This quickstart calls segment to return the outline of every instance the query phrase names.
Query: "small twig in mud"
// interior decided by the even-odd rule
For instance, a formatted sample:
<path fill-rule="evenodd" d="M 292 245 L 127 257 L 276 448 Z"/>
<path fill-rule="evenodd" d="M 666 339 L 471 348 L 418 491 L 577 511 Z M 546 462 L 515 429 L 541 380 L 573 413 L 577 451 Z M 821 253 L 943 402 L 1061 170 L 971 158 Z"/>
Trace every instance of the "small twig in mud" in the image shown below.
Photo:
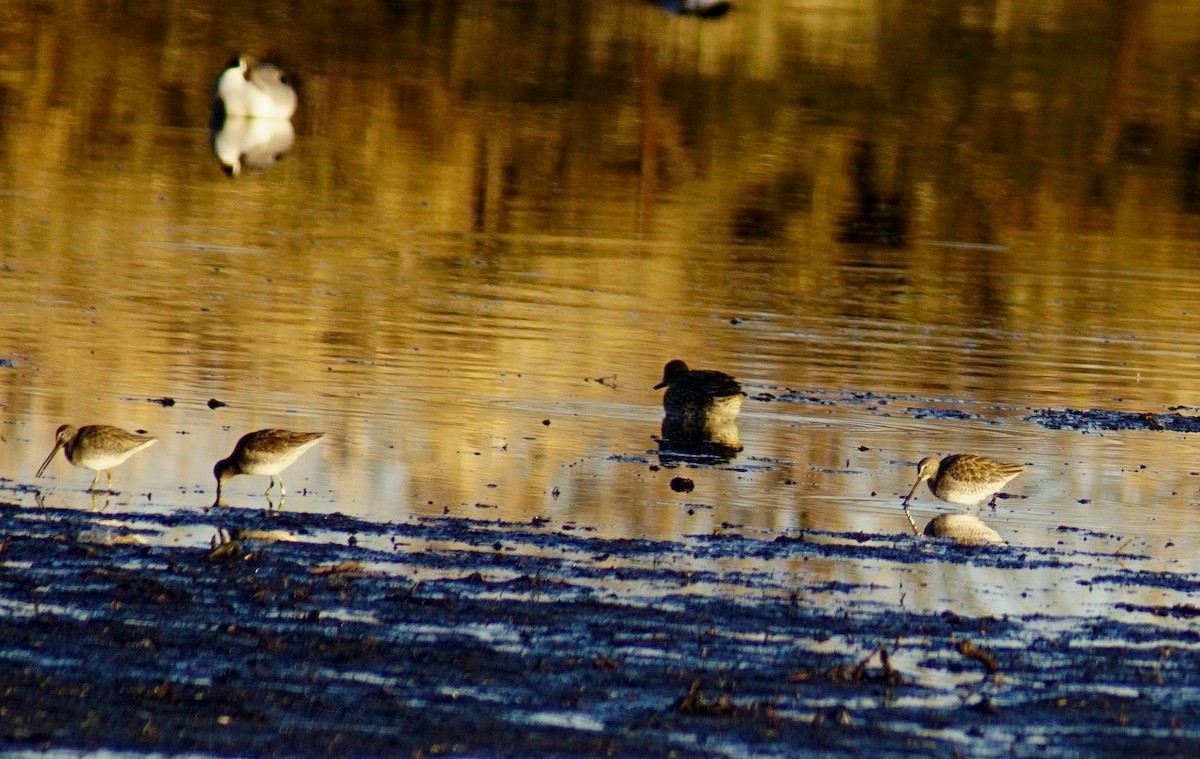
<path fill-rule="evenodd" d="M 762 716 L 772 720 L 775 716 L 773 705 L 755 702 L 747 706 L 741 706 L 735 703 L 729 694 L 721 694 L 716 701 L 707 701 L 701 692 L 701 679 L 693 680 L 686 695 L 676 701 L 673 707 L 675 711 L 685 714 L 709 716 L 718 716 L 739 718 L 744 717 Z"/>
<path fill-rule="evenodd" d="M 348 560 L 332 565 L 322 565 L 309 569 L 308 573 L 312 575 L 343 574 L 358 576 L 363 576 L 365 573 L 360 562 Z"/>
<path fill-rule="evenodd" d="M 610 388 L 616 391 L 617 387 L 616 380 L 618 375 L 614 374 L 593 378 L 584 378 L 586 382 L 593 382 Z"/>
<path fill-rule="evenodd" d="M 841 664 L 825 672 L 825 678 L 832 682 L 858 683 L 865 682 L 880 682 L 892 685 L 902 684 L 903 678 L 901 674 L 892 667 L 888 653 L 882 645 L 876 648 L 856 665 Z M 881 675 L 868 675 L 868 664 L 878 654 L 883 671 Z"/>
<path fill-rule="evenodd" d="M 963 657 L 977 661 L 983 664 L 989 674 L 994 673 L 999 671 L 999 663 L 995 656 L 989 652 L 978 647 L 968 640 L 964 640 L 956 643 L 954 647 Z"/>

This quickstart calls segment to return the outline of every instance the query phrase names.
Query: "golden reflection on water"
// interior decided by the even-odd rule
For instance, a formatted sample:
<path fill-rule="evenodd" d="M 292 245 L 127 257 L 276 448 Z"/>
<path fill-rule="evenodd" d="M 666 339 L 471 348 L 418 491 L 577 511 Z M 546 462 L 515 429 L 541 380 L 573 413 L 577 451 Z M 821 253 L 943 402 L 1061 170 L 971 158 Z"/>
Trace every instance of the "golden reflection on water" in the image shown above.
<path fill-rule="evenodd" d="M 187 4 L 118 15 L 102 3 L 8 8 L 0 53 L 0 212 L 3 358 L 4 474 L 27 485 L 57 423 L 110 423 L 159 435 L 157 450 L 122 467 L 130 503 L 176 508 L 211 503 L 212 465 L 244 431 L 270 426 L 327 431 L 321 451 L 289 470 L 289 507 L 396 519 L 434 513 L 524 520 L 538 514 L 619 534 L 669 537 L 735 526 L 907 532 L 898 501 L 920 457 L 969 450 L 1033 464 L 990 526 L 1011 543 L 1056 544 L 1059 523 L 1142 537 L 1159 558 L 1170 536 L 1191 535 L 1196 486 L 1190 440 L 1158 432 L 1098 436 L 1046 430 L 1021 419 L 1034 406 L 1155 410 L 1196 403 L 1200 195 L 1200 3 L 976 4 L 746 2 L 718 22 L 668 16 L 649 3 L 329 4 L 297 22 L 287 4 Z M 671 356 L 735 374 L 751 393 L 868 392 L 897 396 L 880 403 L 747 403 L 739 421 L 741 452 L 726 465 L 686 470 L 697 490 L 677 495 L 655 449 L 661 415 L 655 375 Z M 215 73 L 238 51 L 277 59 L 299 83 L 294 146 L 280 162 L 231 180 L 221 174 L 208 126 Z M 935 406 L 969 411 L 964 420 L 923 419 L 908 409 Z M 59 476 L 49 501 L 74 506 L 78 494 Z M 231 488 L 230 501 L 260 506 L 257 487 Z"/>

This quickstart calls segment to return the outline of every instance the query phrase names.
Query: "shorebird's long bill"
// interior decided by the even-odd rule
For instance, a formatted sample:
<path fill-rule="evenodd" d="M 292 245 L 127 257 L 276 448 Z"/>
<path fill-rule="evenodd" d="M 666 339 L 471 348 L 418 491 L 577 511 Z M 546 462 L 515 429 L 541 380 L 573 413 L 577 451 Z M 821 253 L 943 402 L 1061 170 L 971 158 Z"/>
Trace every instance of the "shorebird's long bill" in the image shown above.
<path fill-rule="evenodd" d="M 40 478 L 62 446 L 59 442 L 46 458 L 37 471 L 36 476 Z"/>
<path fill-rule="evenodd" d="M 907 509 L 910 500 L 913 496 L 919 487 L 923 480 L 919 478 L 918 479 L 904 499 L 902 506 Z"/>

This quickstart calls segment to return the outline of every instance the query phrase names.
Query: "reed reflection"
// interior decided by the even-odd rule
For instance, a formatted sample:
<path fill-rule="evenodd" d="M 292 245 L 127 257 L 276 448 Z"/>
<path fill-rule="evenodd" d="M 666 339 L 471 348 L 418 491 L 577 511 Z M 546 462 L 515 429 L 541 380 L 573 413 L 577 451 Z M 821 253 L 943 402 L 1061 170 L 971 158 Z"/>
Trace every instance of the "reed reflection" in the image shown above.
<path fill-rule="evenodd" d="M 856 145 L 852 160 L 851 177 L 853 192 L 850 211 L 839 220 L 838 240 L 850 244 L 903 248 L 907 242 L 908 204 L 905 192 L 894 186 L 885 190 L 881 187 L 880 174 L 874 143 L 863 141 Z M 900 161 L 896 173 L 895 185 L 904 187 L 904 162 Z"/>
<path fill-rule="evenodd" d="M 673 14 L 688 15 L 693 15 L 703 18 L 719 18 L 728 13 L 733 4 L 728 0 L 653 0 L 656 5 Z"/>

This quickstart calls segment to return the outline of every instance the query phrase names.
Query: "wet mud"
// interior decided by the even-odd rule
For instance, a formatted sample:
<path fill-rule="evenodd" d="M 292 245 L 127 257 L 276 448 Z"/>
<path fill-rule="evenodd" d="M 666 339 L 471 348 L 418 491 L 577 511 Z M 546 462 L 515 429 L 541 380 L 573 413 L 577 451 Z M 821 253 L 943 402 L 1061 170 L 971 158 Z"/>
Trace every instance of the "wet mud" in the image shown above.
<path fill-rule="evenodd" d="M 1114 431 L 1121 430 L 1138 430 L 1188 432 L 1200 432 L 1200 416 L 1179 413 L 1179 409 L 1197 411 L 1186 407 L 1171 408 L 1172 413 L 1126 412 L 1098 409 L 1079 410 L 1073 409 L 1040 409 L 1025 418 L 1049 429 L 1088 430 Z"/>
<path fill-rule="evenodd" d="M 1140 569 L 1138 557 L 987 545 L 973 548 L 912 536 L 812 532 L 770 536 L 729 532 L 664 541 L 607 539 L 545 519 L 519 524 L 448 517 L 385 525 L 332 515 L 226 509 L 156 516 L 4 507 L 0 551 L 0 739 L 8 748 L 196 752 L 218 755 L 727 756 L 815 755 L 912 756 L 1196 755 L 1200 750 L 1197 630 L 1188 604 L 1130 607 L 1104 617 L 992 616 L 913 612 L 900 597 L 883 603 L 855 583 L 801 581 L 808 561 L 885 562 L 898 568 L 965 564 L 1063 572 L 1082 566 L 1106 568 L 1093 583 L 1195 590 L 1195 577 Z M 213 531 L 212 546 L 174 547 L 138 539 L 178 530 Z M 754 562 L 800 567 L 795 573 L 756 571 Z"/>

